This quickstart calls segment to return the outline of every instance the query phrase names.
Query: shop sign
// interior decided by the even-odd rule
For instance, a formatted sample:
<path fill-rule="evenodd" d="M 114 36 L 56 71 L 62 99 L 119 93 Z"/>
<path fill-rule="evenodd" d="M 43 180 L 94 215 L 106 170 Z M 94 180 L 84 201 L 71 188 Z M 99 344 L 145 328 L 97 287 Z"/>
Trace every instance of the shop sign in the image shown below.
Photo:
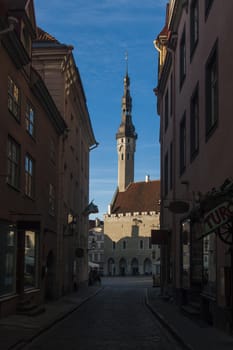
<path fill-rule="evenodd" d="M 203 234 L 206 235 L 210 233 L 215 231 L 223 225 L 226 224 L 229 220 L 233 218 L 233 202 L 225 201 L 204 215 L 204 230 Z"/>

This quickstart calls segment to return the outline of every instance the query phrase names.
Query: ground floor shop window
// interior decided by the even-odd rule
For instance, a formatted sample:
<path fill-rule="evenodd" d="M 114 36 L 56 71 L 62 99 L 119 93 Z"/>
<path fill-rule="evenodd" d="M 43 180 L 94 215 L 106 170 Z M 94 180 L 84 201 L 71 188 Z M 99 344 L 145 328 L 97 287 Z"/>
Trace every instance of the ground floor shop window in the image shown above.
<path fill-rule="evenodd" d="M 14 227 L 9 225 L 4 224 L 0 224 L 0 296 L 8 294 L 11 294 L 15 292 L 16 270 L 16 233 Z"/>
<path fill-rule="evenodd" d="M 37 277 L 38 265 L 37 260 L 38 262 L 37 255 L 38 257 L 37 251 L 38 253 L 37 233 L 33 231 L 25 231 L 25 247 L 24 268 L 24 289 L 26 289 L 33 288 L 37 286 Z"/>
<path fill-rule="evenodd" d="M 213 233 L 203 238 L 203 291 L 210 295 L 215 296 L 216 294 L 216 237 L 215 233 Z"/>

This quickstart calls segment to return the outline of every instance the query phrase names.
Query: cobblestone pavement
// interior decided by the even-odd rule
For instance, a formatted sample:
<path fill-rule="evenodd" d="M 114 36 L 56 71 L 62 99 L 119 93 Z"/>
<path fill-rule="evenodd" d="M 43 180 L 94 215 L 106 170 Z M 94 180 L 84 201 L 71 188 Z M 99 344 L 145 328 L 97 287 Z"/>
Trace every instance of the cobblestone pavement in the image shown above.
<path fill-rule="evenodd" d="M 160 324 L 147 307 L 145 303 L 146 290 L 148 280 L 140 279 L 126 279 L 124 280 L 120 279 L 104 282 L 105 288 L 81 307 L 78 310 L 27 346 L 26 349 L 42 349 L 46 348 L 60 350 L 58 349 L 101 350 L 149 350 L 153 349 L 160 350 L 170 350 L 168 349 L 181 350 L 180 346 L 174 338 L 162 328 Z"/>
<path fill-rule="evenodd" d="M 164 326 L 169 330 L 180 343 L 184 345 L 184 348 L 192 350 L 205 350 L 209 349 L 214 350 L 233 350 L 233 336 L 228 334 L 209 325 L 202 320 L 192 319 L 184 315 L 173 301 L 166 301 L 159 296 L 160 290 L 149 287 L 147 291 L 147 305 Z"/>
<path fill-rule="evenodd" d="M 34 317 L 17 314 L 0 319 L 0 350 L 21 349 L 26 344 L 56 324 L 60 322 L 86 302 L 92 297 L 102 290 L 102 287 L 98 286 L 92 286 L 94 287 L 83 288 L 74 293 L 67 295 L 56 301 L 45 304 L 45 312 Z"/>
<path fill-rule="evenodd" d="M 101 286 L 94 286 L 81 289 L 77 292 L 66 296 L 57 301 L 46 304 L 46 312 L 35 317 L 19 315 L 13 315 L 0 320 L 0 350 L 25 349 L 72 349 L 87 350 L 91 348 L 97 350 L 134 349 L 154 349 L 163 350 L 172 349 L 204 350 L 208 349 L 215 350 L 233 350 L 233 337 L 201 322 L 192 320 L 184 316 L 173 302 L 165 301 L 159 296 L 159 288 L 152 288 L 151 277 L 116 278 L 103 278 Z"/>

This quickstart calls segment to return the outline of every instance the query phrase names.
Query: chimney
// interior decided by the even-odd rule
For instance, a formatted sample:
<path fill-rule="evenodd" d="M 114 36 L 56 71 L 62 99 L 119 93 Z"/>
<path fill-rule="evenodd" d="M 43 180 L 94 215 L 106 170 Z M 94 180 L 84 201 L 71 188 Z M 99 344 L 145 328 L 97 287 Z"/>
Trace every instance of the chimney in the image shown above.
<path fill-rule="evenodd" d="M 150 180 L 150 175 L 146 175 L 145 177 L 145 181 L 147 184 Z"/>

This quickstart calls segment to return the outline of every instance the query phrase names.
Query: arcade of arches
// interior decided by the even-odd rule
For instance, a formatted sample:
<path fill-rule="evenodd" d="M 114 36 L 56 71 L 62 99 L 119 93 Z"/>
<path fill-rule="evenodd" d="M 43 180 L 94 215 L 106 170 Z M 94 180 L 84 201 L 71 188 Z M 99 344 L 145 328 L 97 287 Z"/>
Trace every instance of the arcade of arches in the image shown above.
<path fill-rule="evenodd" d="M 149 258 L 145 258 L 142 262 L 137 258 L 127 259 L 123 257 L 121 257 L 117 262 L 117 260 L 113 258 L 109 258 L 108 261 L 108 269 L 107 273 L 111 276 L 116 275 L 122 275 L 120 276 L 129 275 L 134 275 L 145 274 L 149 275 L 152 274 L 152 262 Z"/>

